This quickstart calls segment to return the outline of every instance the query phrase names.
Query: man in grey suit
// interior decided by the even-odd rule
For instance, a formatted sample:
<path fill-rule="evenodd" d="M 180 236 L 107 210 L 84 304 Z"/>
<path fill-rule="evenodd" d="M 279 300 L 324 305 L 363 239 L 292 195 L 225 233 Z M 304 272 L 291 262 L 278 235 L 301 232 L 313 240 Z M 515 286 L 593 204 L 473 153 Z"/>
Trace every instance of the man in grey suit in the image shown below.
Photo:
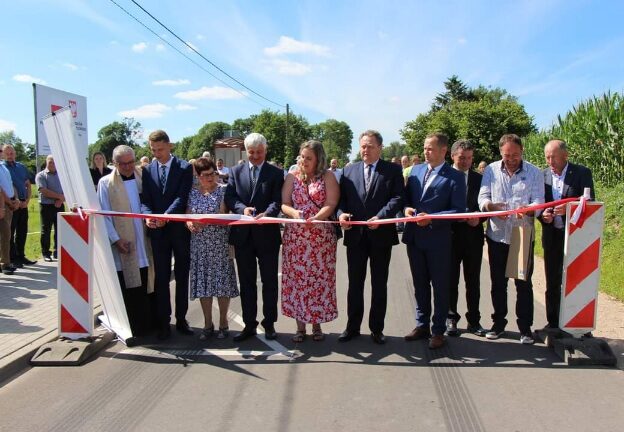
<path fill-rule="evenodd" d="M 544 251 L 544 259 L 546 279 L 546 289 L 545 296 L 547 319 L 546 328 L 559 329 L 559 312 L 561 292 L 565 230 L 565 218 L 566 204 L 554 207 L 546 209 L 539 217 L 542 227 L 542 244 Z M 543 170 L 545 187 L 545 202 L 566 198 L 583 196 L 584 188 L 591 188 L 591 198 L 595 199 L 592 173 L 588 168 L 568 161 L 567 144 L 562 140 L 557 139 L 547 142 L 544 151 L 548 167 Z"/>

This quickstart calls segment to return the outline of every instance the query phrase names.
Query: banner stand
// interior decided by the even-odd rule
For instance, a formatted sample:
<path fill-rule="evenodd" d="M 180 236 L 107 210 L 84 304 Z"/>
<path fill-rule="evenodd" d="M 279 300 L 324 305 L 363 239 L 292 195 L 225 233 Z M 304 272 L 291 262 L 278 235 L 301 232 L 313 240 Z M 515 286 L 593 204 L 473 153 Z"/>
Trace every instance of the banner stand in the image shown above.
<path fill-rule="evenodd" d="M 592 336 L 591 332 L 595 330 L 600 273 L 600 262 L 604 221 L 604 202 L 585 202 L 566 203 L 566 217 L 563 270 L 560 311 L 559 328 L 537 330 L 535 335 L 556 353 L 566 364 L 576 366 L 595 365 L 616 366 L 617 359 L 606 341 Z M 584 206 L 582 220 L 575 225 L 571 221 L 578 206 Z M 585 191 L 588 199 L 590 191 Z"/>

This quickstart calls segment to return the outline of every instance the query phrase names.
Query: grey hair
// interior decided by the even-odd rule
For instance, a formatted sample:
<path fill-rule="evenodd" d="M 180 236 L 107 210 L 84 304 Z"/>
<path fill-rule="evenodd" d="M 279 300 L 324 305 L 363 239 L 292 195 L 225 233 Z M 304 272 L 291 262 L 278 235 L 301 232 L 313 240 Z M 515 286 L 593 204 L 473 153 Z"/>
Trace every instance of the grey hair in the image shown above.
<path fill-rule="evenodd" d="M 453 155 L 459 151 L 461 150 L 468 151 L 474 151 L 475 147 L 474 146 L 469 140 L 465 139 L 462 139 L 458 140 L 452 145 L 451 150 L 451 155 Z"/>
<path fill-rule="evenodd" d="M 548 141 L 547 145 L 554 143 L 559 150 L 567 152 L 568 151 L 567 147 L 567 143 L 564 140 L 555 138 L 549 141 Z"/>
<path fill-rule="evenodd" d="M 117 163 L 119 158 L 124 155 L 129 154 L 130 154 L 134 157 L 135 157 L 135 153 L 133 149 L 130 147 L 126 145 L 120 145 L 116 147 L 115 147 L 112 154 L 112 158 L 115 163 Z"/>
<path fill-rule="evenodd" d="M 264 146 L 262 147 L 267 148 L 267 141 L 265 137 L 261 134 L 257 133 L 250 133 L 244 140 L 245 149 L 247 150 L 251 147 Z"/>

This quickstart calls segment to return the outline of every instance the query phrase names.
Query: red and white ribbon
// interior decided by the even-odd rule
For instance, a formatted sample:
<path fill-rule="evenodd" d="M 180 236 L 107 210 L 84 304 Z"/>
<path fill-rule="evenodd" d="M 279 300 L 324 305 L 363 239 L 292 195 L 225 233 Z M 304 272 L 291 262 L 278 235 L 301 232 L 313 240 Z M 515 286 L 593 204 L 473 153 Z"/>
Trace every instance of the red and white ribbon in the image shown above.
<path fill-rule="evenodd" d="M 237 214 L 144 214 L 110 211 L 87 209 L 80 208 L 80 212 L 89 215 L 97 215 L 115 217 L 124 217 L 162 220 L 174 222 L 197 222 L 205 224 L 228 225 L 232 226 L 241 225 L 287 223 L 306 223 L 305 219 L 298 219 L 271 217 L 261 217 L 257 219 L 253 217 Z M 391 224 L 403 222 L 417 222 L 423 220 L 450 220 L 491 217 L 502 217 L 537 211 L 578 200 L 578 198 L 568 198 L 546 203 L 533 205 L 516 209 L 499 211 L 443 214 L 430 214 L 418 216 L 384 219 L 380 219 L 373 221 L 363 221 L 349 220 L 350 225 L 376 225 Z M 310 223 L 325 223 L 334 224 L 340 222 L 315 220 Z"/>

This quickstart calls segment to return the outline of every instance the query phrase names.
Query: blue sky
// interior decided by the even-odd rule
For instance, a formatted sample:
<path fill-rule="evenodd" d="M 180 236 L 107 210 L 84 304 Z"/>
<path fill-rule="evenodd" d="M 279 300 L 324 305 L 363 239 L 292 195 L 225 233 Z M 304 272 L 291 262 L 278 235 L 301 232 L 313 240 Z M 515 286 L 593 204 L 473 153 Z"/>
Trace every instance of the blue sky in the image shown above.
<path fill-rule="evenodd" d="M 445 79 L 456 73 L 466 84 L 503 87 L 520 100 L 541 129 L 580 101 L 608 90 L 621 92 L 624 88 L 624 35 L 621 24 L 624 2 L 614 1 L 318 1 L 165 1 L 143 0 L 139 3 L 223 69 L 259 93 L 281 104 L 289 103 L 293 111 L 316 123 L 331 117 L 348 122 L 356 136 L 365 128 L 379 129 L 386 142 L 400 139 L 399 128 L 427 109 Z M 213 121 L 232 121 L 275 106 L 256 97 L 247 98 L 227 87 L 170 48 L 108 0 L 25 0 L 3 2 L 0 32 L 0 130 L 13 129 L 25 142 L 34 142 L 32 81 L 88 97 L 89 142 L 95 141 L 100 127 L 131 115 L 149 131 L 162 127 L 176 141 L 197 131 L 203 124 Z M 182 46 L 128 0 L 115 0 L 177 47 Z M 229 82 L 187 49 L 181 48 L 187 55 Z M 240 92 L 250 93 L 232 83 Z"/>

